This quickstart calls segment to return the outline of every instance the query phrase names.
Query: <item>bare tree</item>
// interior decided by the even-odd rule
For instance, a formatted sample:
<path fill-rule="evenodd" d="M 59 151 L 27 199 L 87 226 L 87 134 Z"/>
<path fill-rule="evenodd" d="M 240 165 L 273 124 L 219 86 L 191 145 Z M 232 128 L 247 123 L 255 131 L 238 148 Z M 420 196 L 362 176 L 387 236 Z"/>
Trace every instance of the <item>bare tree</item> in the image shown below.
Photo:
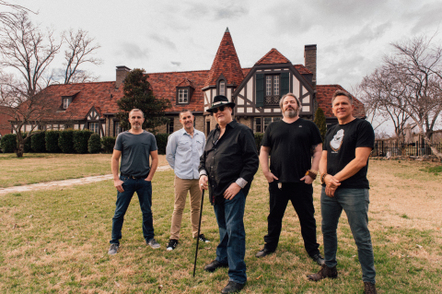
<path fill-rule="evenodd" d="M 17 157 L 23 157 L 24 144 L 32 135 L 39 125 L 43 125 L 48 116 L 61 106 L 49 101 L 42 90 L 54 81 L 53 76 L 48 76 L 49 67 L 60 50 L 64 39 L 69 46 L 65 53 L 66 66 L 64 83 L 71 83 L 77 81 L 87 82 L 95 79 L 88 73 L 79 69 L 85 63 L 99 64 L 101 61 L 90 56 L 99 46 L 93 44 L 94 39 L 87 36 L 87 32 L 80 30 L 76 33 L 71 30 L 68 36 L 57 42 L 52 31 L 44 33 L 30 21 L 26 11 L 8 14 L 9 21 L 3 22 L 0 31 L 0 105 L 6 106 L 0 112 L 8 116 L 12 124 L 13 131 L 17 134 Z M 28 132 L 26 138 L 22 136 L 22 131 Z"/>
<path fill-rule="evenodd" d="M 15 4 L 11 4 L 5 1 L 1 0 L 0 1 L 0 6 L 4 7 L 5 8 L 11 8 L 11 11 L 0 11 L 0 22 L 4 24 L 10 23 L 14 21 L 14 12 L 26 12 L 30 11 L 30 10 L 20 5 Z"/>
<path fill-rule="evenodd" d="M 64 84 L 95 81 L 97 78 L 92 76 L 89 72 L 79 70 L 79 66 L 86 63 L 89 63 L 97 65 L 101 64 L 101 60 L 92 56 L 95 51 L 101 47 L 97 44 L 93 44 L 94 38 L 89 37 L 87 31 L 79 29 L 75 34 L 72 29 L 63 37 L 68 46 L 67 50 L 65 50 L 65 63 Z"/>
<path fill-rule="evenodd" d="M 383 65 L 377 69 L 371 75 L 364 77 L 361 87 L 364 93 L 364 100 L 369 101 L 388 113 L 394 122 L 397 135 L 402 135 L 407 120 L 412 120 L 423 135 L 426 142 L 437 157 L 442 159 L 442 153 L 437 150 L 431 139 L 437 119 L 442 110 L 442 46 L 432 44 L 432 39 L 428 40 L 422 36 L 405 42 L 392 44 L 395 50 L 394 55 L 384 57 Z"/>
<path fill-rule="evenodd" d="M 401 108 L 391 105 L 385 94 L 387 91 L 390 95 L 394 93 L 400 97 L 401 93 L 395 93 L 396 90 L 393 86 L 395 77 L 391 75 L 389 71 L 384 68 L 374 70 L 376 71 L 369 76 L 364 78 L 358 89 L 359 89 L 360 97 L 366 107 L 369 111 L 373 120 L 374 119 L 380 120 L 383 122 L 388 121 L 393 123 L 394 131 L 398 145 L 404 147 L 405 139 L 405 126 L 408 120 L 408 114 Z"/>
<path fill-rule="evenodd" d="M 8 108 L 7 114 L 13 122 L 12 127 L 17 136 L 17 156 L 22 158 L 23 154 L 25 141 L 29 139 L 41 120 L 45 117 L 49 108 L 39 94 L 42 88 L 43 75 L 59 50 L 61 45 L 54 40 L 52 32 L 42 33 L 31 22 L 26 12 L 22 12 L 11 15 L 11 21 L 4 24 L 0 32 L 0 54 L 1 58 L 0 63 L 8 72 L 2 71 L 0 80 L 1 94 L 0 103 Z M 22 129 L 28 132 L 27 138 L 23 138 Z"/>

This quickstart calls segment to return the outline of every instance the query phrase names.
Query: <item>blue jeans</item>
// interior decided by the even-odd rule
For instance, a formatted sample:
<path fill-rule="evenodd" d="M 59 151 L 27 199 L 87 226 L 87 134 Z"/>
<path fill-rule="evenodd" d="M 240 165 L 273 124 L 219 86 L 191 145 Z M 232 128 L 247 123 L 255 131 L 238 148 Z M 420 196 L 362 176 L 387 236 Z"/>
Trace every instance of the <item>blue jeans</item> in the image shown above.
<path fill-rule="evenodd" d="M 244 261 L 245 253 L 245 232 L 243 220 L 244 214 L 245 202 L 246 198 L 242 190 L 232 199 L 230 200 L 219 201 L 222 202 L 214 204 L 214 209 L 219 229 L 220 241 L 216 251 L 216 260 L 224 264 L 228 264 L 229 268 L 228 274 L 229 276 L 229 280 L 242 284 L 246 283 L 247 279 L 246 270 L 246 265 Z"/>
<path fill-rule="evenodd" d="M 121 233 L 124 220 L 124 216 L 134 193 L 137 193 L 142 213 L 143 221 L 142 226 L 144 238 L 147 242 L 154 237 L 153 221 L 151 208 L 152 202 L 152 187 L 151 182 L 140 179 L 133 179 L 128 177 L 120 176 L 120 180 L 124 181 L 123 186 L 124 192 L 117 192 L 117 197 L 115 213 L 113 218 L 112 231 L 112 239 L 110 243 L 119 245 L 119 241 L 122 237 Z"/>
<path fill-rule="evenodd" d="M 336 255 L 337 249 L 337 228 L 342 209 L 346 213 L 353 236 L 358 249 L 358 256 L 362 271 L 362 277 L 364 282 L 368 282 L 375 283 L 376 271 L 375 273 L 373 251 L 370 233 L 368 227 L 368 220 L 369 194 L 368 189 L 362 189 L 338 188 L 335 193 L 334 197 L 327 197 L 323 186 L 321 196 L 322 227 L 324 246 L 325 263 L 329 267 L 333 267 L 337 265 Z"/>

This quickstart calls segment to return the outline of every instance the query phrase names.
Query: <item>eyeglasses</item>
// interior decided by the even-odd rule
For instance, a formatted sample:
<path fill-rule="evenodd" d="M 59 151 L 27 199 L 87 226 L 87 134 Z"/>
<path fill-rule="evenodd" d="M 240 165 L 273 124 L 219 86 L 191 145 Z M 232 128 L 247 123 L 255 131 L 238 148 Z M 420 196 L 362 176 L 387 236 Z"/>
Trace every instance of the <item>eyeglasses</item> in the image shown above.
<path fill-rule="evenodd" d="M 212 113 L 217 113 L 218 111 L 218 110 L 222 112 L 223 111 L 225 110 L 225 106 L 221 106 L 212 110 Z"/>

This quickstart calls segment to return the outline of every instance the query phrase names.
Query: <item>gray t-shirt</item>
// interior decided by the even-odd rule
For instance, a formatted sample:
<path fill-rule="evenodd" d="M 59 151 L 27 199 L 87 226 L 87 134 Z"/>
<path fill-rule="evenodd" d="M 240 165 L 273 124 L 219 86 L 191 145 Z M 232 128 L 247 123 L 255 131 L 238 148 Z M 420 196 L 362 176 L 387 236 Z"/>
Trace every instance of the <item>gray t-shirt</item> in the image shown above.
<path fill-rule="evenodd" d="M 136 135 L 129 132 L 130 131 L 126 131 L 119 134 L 116 140 L 114 148 L 115 149 L 122 152 L 121 159 L 120 173 L 122 174 L 139 177 L 142 176 L 147 176 L 150 170 L 149 158 L 150 152 L 155 151 L 158 149 L 156 140 L 154 135 L 144 130 L 141 134 Z"/>

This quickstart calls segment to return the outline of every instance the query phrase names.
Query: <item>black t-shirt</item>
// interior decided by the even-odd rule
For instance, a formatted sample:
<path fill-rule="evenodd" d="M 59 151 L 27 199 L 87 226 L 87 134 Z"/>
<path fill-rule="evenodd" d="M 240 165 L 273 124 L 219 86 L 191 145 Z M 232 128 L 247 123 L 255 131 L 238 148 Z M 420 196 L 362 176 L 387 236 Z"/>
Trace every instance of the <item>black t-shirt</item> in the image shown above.
<path fill-rule="evenodd" d="M 300 182 L 300 180 L 311 167 L 311 149 L 322 142 L 318 127 L 311 121 L 300 118 L 294 122 L 289 124 L 281 120 L 270 124 L 266 130 L 262 141 L 262 145 L 271 148 L 270 155 L 270 169 L 273 174 L 278 177 L 280 182 Z"/>
<path fill-rule="evenodd" d="M 333 175 L 334 175 L 340 171 L 351 161 L 355 158 L 355 150 L 359 147 L 368 147 L 373 149 L 374 147 L 375 138 L 374 131 L 370 123 L 365 120 L 359 119 L 355 119 L 347 124 L 341 125 L 337 124 L 333 126 L 327 131 L 323 146 L 323 150 L 327 150 L 327 173 Z M 360 170 L 353 176 L 341 182 L 340 188 L 369 188 L 369 183 L 366 176 L 368 168 L 368 159 L 367 161 L 367 165 Z"/>

